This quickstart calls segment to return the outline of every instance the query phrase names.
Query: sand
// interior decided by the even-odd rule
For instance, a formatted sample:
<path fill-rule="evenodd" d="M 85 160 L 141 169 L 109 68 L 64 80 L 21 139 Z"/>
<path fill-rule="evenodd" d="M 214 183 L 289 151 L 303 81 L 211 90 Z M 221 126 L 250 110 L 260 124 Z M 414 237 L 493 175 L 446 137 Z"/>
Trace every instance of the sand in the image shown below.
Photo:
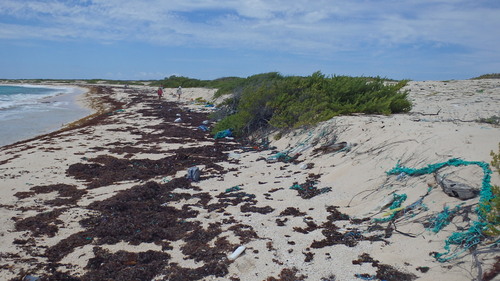
<path fill-rule="evenodd" d="M 0 148 L 0 240 L 0 280 L 21 280 L 25 275 L 63 280 L 363 280 L 475 280 L 491 269 L 500 253 L 490 239 L 446 262 L 439 262 L 430 253 L 443 253 L 446 240 L 453 232 L 468 228 L 476 218 L 475 209 L 479 199 L 462 200 L 446 195 L 431 174 L 413 177 L 405 174 L 390 175 L 386 173 L 398 164 L 416 169 L 455 158 L 490 163 L 490 151 L 498 151 L 500 128 L 496 125 L 477 121 L 500 115 L 500 80 L 467 80 L 463 81 L 411 81 L 407 87 L 414 105 L 411 113 L 388 116 L 372 115 L 341 116 L 324 122 L 313 128 L 302 128 L 275 138 L 271 134 L 268 145 L 259 145 L 260 137 L 252 144 L 230 139 L 215 140 L 198 127 L 214 109 L 195 99 L 210 100 L 215 90 L 203 89 L 184 89 L 180 101 L 172 95 L 175 89 L 166 89 L 164 99 L 158 100 L 155 88 L 143 86 L 120 87 L 99 86 L 89 93 L 86 100 L 104 102 L 108 105 L 90 118 L 68 129 Z M 480 189 L 484 171 L 478 165 L 440 168 L 439 174 Z M 446 206 L 451 209 L 460 204 L 461 209 L 449 224 L 436 234 L 425 227 L 426 223 Z M 401 206 L 407 210 L 391 223 L 373 223 L 374 218 L 385 218 L 395 194 L 408 196 Z M 201 168 L 201 180 L 193 183 L 185 178 L 186 170 L 193 165 Z M 295 159 L 291 162 L 275 161 L 276 152 L 286 152 Z M 227 257 L 240 245 L 247 249 L 232 262 Z M 491 176 L 492 184 L 500 185 L 498 172 Z M 329 149 L 331 144 L 342 144 L 340 150 Z"/>

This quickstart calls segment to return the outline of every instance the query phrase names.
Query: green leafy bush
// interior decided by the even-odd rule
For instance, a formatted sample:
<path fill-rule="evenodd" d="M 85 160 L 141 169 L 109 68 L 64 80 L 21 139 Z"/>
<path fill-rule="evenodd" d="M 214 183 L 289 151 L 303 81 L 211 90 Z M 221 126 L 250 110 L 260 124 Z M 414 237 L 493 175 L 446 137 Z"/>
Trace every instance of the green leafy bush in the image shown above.
<path fill-rule="evenodd" d="M 238 81 L 243 80 L 243 78 L 233 77 L 228 77 L 220 78 L 213 80 L 202 80 L 181 76 L 172 75 L 172 76 L 156 81 L 154 81 L 150 84 L 153 86 L 161 86 L 169 88 L 176 88 L 180 86 L 185 88 L 196 87 L 215 88 L 220 90 L 217 91 L 223 93 L 230 91 L 227 89 L 232 89 L 233 87 Z"/>
<path fill-rule="evenodd" d="M 485 74 L 471 79 L 500 79 L 500 73 L 493 73 L 489 74 Z"/>
<path fill-rule="evenodd" d="M 406 112 L 411 109 L 411 103 L 407 98 L 407 92 L 400 92 L 401 88 L 406 85 L 407 81 L 395 82 L 390 83 L 379 77 L 360 77 L 338 76 L 327 77 L 319 71 L 307 77 L 293 76 L 285 77 L 275 72 L 251 76 L 234 82 L 232 90 L 233 95 L 223 105 L 221 110 L 227 114 L 213 129 L 217 131 L 232 128 L 236 135 L 247 135 L 259 128 L 270 126 L 277 128 L 294 128 L 305 125 L 312 125 L 339 115 L 355 113 L 388 114 Z"/>
<path fill-rule="evenodd" d="M 488 118 L 481 118 L 476 122 L 491 124 L 496 125 L 500 125 L 500 116 L 492 115 L 494 116 L 492 116 Z"/>
<path fill-rule="evenodd" d="M 485 233 L 486 235 L 495 236 L 500 235 L 500 186 L 492 186 L 493 198 L 489 202 L 489 212 L 487 212 L 486 219 L 489 224 L 488 229 Z M 491 152 L 490 154 L 492 157 L 491 165 L 494 171 L 500 174 L 500 142 L 499 147 L 498 153 Z"/>

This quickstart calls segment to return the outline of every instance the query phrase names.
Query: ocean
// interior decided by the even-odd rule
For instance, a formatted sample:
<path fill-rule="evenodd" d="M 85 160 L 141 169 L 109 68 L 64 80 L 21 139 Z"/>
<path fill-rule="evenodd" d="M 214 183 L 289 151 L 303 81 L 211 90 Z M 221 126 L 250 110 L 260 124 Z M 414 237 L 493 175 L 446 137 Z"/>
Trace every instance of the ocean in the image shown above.
<path fill-rule="evenodd" d="M 76 96 L 85 92 L 85 89 L 75 87 L 57 86 L 25 85 L 0 85 L 0 146 L 2 146 L 60 129 L 65 124 L 80 119 L 91 113 L 91 110 L 82 107 L 77 104 L 75 100 Z"/>

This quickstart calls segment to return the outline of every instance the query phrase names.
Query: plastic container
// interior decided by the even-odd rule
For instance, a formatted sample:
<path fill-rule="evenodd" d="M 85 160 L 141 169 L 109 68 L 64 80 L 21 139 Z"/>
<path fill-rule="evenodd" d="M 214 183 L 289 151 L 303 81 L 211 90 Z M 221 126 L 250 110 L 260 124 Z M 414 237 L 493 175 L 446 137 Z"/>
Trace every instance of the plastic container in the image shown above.
<path fill-rule="evenodd" d="M 240 255 L 245 251 L 246 247 L 244 246 L 239 246 L 232 254 L 228 256 L 228 259 L 232 261 L 239 257 L 239 255 Z"/>

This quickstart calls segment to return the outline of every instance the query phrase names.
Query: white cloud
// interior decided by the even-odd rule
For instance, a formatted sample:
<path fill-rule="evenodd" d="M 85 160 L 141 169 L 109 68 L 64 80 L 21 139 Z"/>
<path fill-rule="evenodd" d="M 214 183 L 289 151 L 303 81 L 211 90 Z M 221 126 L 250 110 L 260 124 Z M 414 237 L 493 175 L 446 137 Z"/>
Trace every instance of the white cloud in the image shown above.
<path fill-rule="evenodd" d="M 240 0 L 190 0 L 161 1 L 131 0 L 58 1 L 4 0 L 0 6 L 0 20 L 4 15 L 9 17 L 9 22 L 1 22 L 0 38 L 16 39 L 44 38 L 50 40 L 113 40 L 145 41 L 157 44 L 178 45 L 186 44 L 219 47 L 284 50 L 291 52 L 304 52 L 329 53 L 337 51 L 392 46 L 418 44 L 422 42 L 438 42 L 464 46 L 468 48 L 493 49 L 500 44 L 500 38 L 496 34 L 500 28 L 499 8 L 483 8 L 476 3 L 472 5 L 469 1 L 444 0 L 438 1 L 425 0 L 377 1 L 330 1 Z M 194 18 L 203 12 L 207 19 Z"/>

